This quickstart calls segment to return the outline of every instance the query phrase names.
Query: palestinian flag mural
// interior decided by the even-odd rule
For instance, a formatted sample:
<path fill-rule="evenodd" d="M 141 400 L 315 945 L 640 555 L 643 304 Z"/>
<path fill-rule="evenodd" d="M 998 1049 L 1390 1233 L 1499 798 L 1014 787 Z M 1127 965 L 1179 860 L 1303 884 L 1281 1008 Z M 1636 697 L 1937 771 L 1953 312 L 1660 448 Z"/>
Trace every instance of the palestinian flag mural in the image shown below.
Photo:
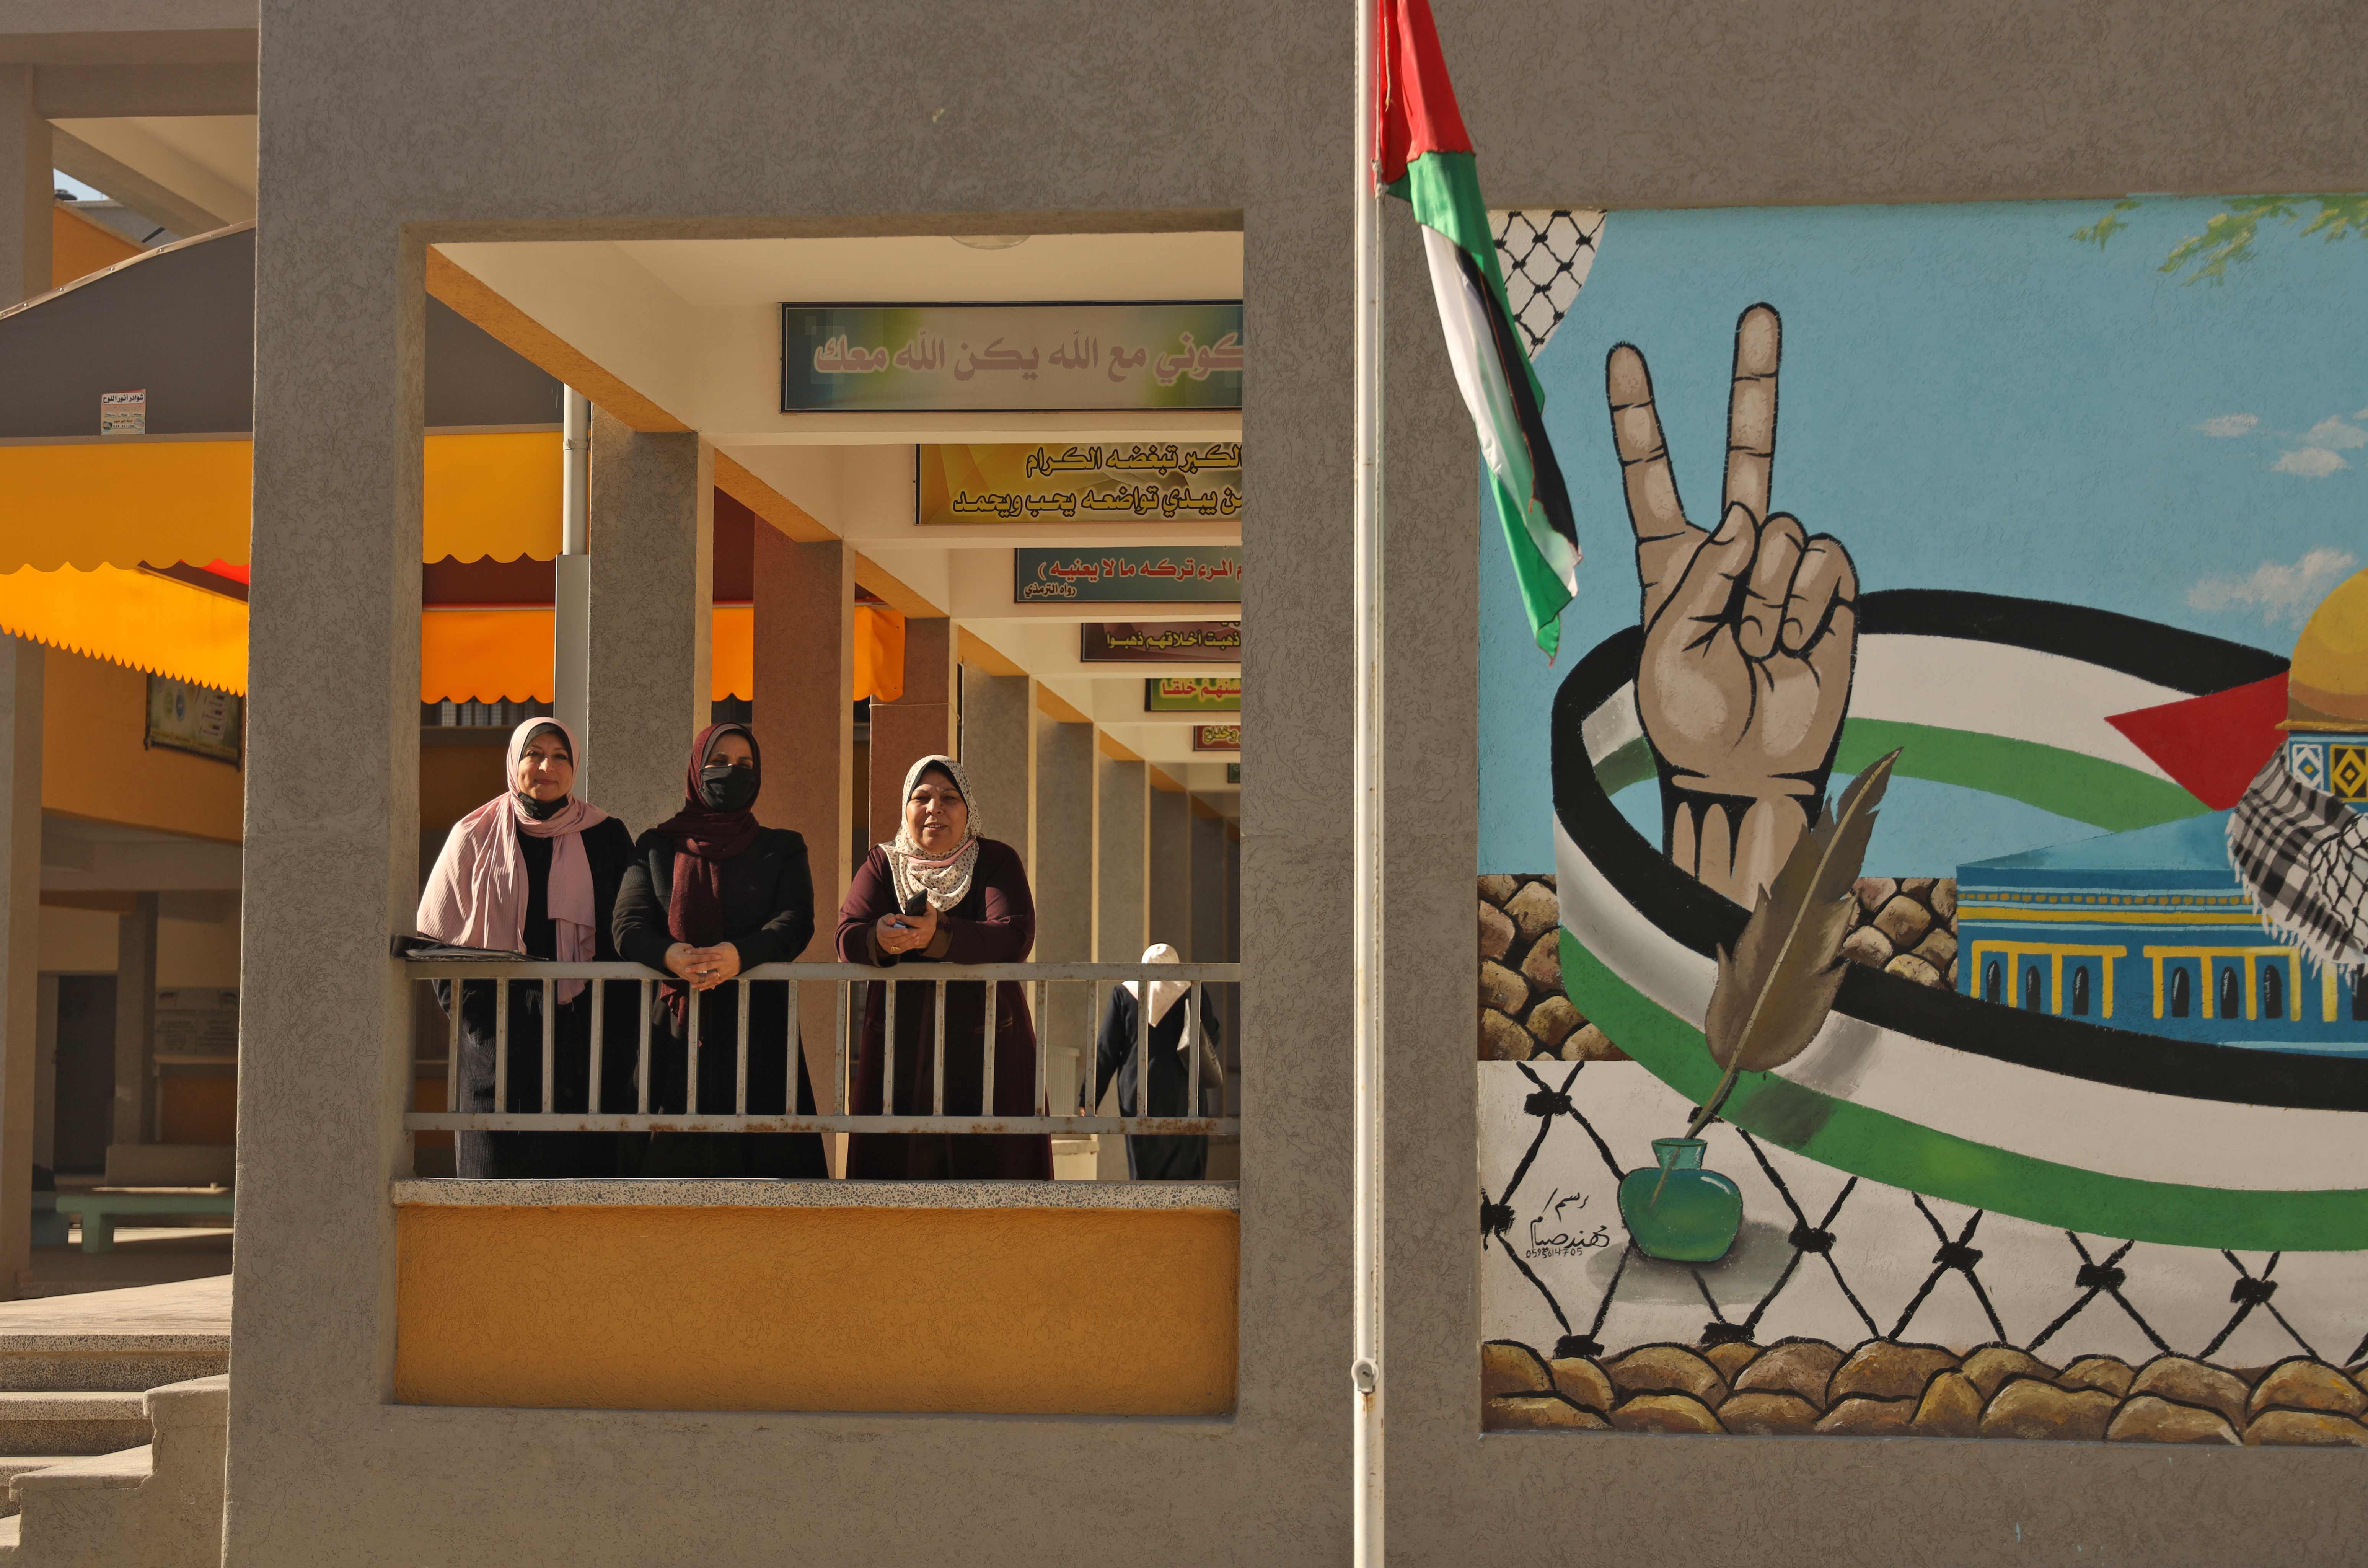
<path fill-rule="evenodd" d="M 1377 0 L 1374 142 L 1378 185 L 1410 203 L 1422 226 L 1433 288 L 1458 384 L 1475 426 L 1521 593 L 1539 646 L 1551 654 L 1559 647 L 1559 611 L 1574 597 L 1580 552 L 1564 481 L 1542 422 L 1543 396 L 1509 311 L 1471 147 L 1448 75 L 1427 0 Z"/>

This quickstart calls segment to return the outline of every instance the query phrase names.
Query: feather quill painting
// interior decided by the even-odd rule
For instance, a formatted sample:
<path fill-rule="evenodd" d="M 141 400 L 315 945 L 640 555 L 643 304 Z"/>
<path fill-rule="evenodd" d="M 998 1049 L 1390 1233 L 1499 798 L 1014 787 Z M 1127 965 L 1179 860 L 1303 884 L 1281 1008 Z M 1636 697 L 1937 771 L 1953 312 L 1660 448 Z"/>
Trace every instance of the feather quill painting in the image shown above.
<path fill-rule="evenodd" d="M 1772 1072 L 1804 1052 L 1832 1010 L 1845 971 L 1842 949 L 1876 812 L 1898 754 L 1896 750 L 1866 767 L 1796 842 L 1770 885 L 1761 891 L 1736 944 L 1717 952 L 1717 978 L 1705 1017 L 1703 1041 L 1722 1074 L 1679 1137 L 1654 1140 L 1656 1165 L 1625 1173 L 1617 1190 L 1619 1207 L 1635 1244 L 1648 1256 L 1683 1263 L 1716 1261 L 1734 1244 L 1742 1219 L 1742 1195 L 1731 1179 L 1703 1166 L 1702 1131 L 1718 1115 L 1744 1072 Z"/>
<path fill-rule="evenodd" d="M 1841 948 L 1849 931 L 1855 887 L 1884 791 L 1898 753 L 1895 749 L 1861 772 L 1843 793 L 1837 808 L 1827 810 L 1796 843 L 1770 885 L 1763 890 L 1733 950 L 1719 951 L 1717 978 L 1705 1019 L 1704 1041 L 1724 1075 L 1688 1125 L 1685 1137 L 1693 1138 L 1716 1117 L 1742 1072 L 1767 1072 L 1793 1061 L 1805 1050 L 1830 1012 L 1844 972 Z"/>

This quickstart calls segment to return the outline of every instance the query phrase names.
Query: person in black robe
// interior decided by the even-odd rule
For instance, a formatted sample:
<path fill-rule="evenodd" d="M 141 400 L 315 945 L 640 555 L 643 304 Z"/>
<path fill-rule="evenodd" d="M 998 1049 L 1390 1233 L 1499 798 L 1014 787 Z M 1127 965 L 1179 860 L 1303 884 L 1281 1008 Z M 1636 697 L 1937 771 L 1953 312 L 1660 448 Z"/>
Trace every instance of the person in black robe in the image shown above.
<path fill-rule="evenodd" d="M 677 977 L 662 986 L 654 1028 L 650 1109 L 655 1114 L 732 1116 L 737 1099 L 738 975 L 761 965 L 798 960 L 815 930 L 808 851 L 799 833 L 758 825 L 751 809 L 761 790 L 761 756 L 747 725 L 709 725 L 693 744 L 682 812 L 640 836 L 620 886 L 614 920 L 615 944 L 624 958 Z M 659 1132 L 643 1140 L 635 1173 L 643 1176 L 721 1176 L 821 1178 L 828 1175 L 820 1136 L 814 1133 Z M 746 1115 L 778 1117 L 791 1113 L 790 984 L 783 982 L 750 983 Z M 695 1104 L 687 1100 L 690 994 L 699 993 L 700 1052 Z M 815 1102 L 801 1051 L 794 1072 L 796 1114 L 814 1115 Z"/>
<path fill-rule="evenodd" d="M 1115 1077 L 1119 1113 L 1123 1116 L 1179 1117 L 1190 1115 L 1190 1046 L 1197 1045 L 1201 1054 L 1200 1116 L 1222 1116 L 1225 1085 L 1222 1060 L 1215 1048 L 1222 1039 L 1218 1019 L 1205 991 L 1201 997 L 1200 1040 L 1188 1042 L 1191 1011 L 1189 982 L 1152 983 L 1151 1022 L 1144 1051 L 1150 1083 L 1147 1108 L 1138 1113 L 1136 1034 L 1141 1007 L 1134 981 L 1112 989 L 1099 1034 L 1096 1104 Z M 1199 1135 L 1131 1135 L 1126 1139 L 1130 1178 L 1141 1180 L 1201 1180 L 1206 1178 L 1208 1138 Z M 1174 947 L 1161 942 L 1145 950 L 1143 962 L 1176 963 L 1179 958 Z"/>
<path fill-rule="evenodd" d="M 505 759 L 508 790 L 456 823 L 431 872 L 416 915 L 420 931 L 438 941 L 552 960 L 618 961 L 609 928 L 632 843 L 624 824 L 572 795 L 577 744 L 565 724 L 547 718 L 528 721 L 515 730 Z M 634 1095 L 635 987 L 605 987 L 601 1093 L 597 1106 L 590 1096 L 592 988 L 581 981 L 554 983 L 552 1111 L 558 1114 L 631 1110 Z M 620 1143 L 614 1133 L 473 1131 L 456 1133 L 455 1174 L 467 1177 L 550 1178 L 619 1175 Z M 488 979 L 461 983 L 459 1109 L 474 1115 L 495 1112 L 496 985 Z M 541 1113 L 543 986 L 515 979 L 508 989 L 508 1058 L 501 1112 Z M 452 983 L 438 982 L 438 1002 L 450 1015 Z"/>

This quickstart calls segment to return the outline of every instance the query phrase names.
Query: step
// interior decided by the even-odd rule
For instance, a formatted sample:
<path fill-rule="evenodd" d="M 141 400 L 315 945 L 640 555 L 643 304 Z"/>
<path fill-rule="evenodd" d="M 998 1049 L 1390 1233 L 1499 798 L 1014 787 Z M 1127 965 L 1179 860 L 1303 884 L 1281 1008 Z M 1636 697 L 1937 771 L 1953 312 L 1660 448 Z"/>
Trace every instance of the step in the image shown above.
<path fill-rule="evenodd" d="M 145 1444 L 151 1436 L 143 1393 L 125 1392 L 0 1392 L 0 1456 L 104 1456 Z"/>
<path fill-rule="evenodd" d="M 132 1392 L 228 1371 L 227 1346 L 158 1344 L 153 1337 L 145 1341 L 126 1336 L 115 1345 L 62 1349 L 38 1342 L 30 1335 L 0 1335 L 0 1392 Z"/>
<path fill-rule="evenodd" d="M 0 1303 L 0 1392 L 135 1392 L 227 1371 L 229 1346 L 229 1279 L 225 1277 Z"/>
<path fill-rule="evenodd" d="M 0 1516 L 14 1516 L 17 1510 L 11 1488 L 16 1477 L 68 1462 L 72 1456 L 13 1456 L 0 1457 Z"/>
<path fill-rule="evenodd" d="M 17 1477 L 11 1485 L 17 1512 L 4 1521 L 11 1535 L 0 1538 L 0 1547 L 14 1540 L 16 1554 L 41 1563 L 145 1563 L 219 1561 L 219 1513 L 211 1521 L 212 1542 L 205 1541 L 206 1520 L 193 1531 L 172 1531 L 176 1520 L 165 1520 L 167 1533 L 197 1536 L 196 1542 L 173 1541 L 183 1550 L 160 1552 L 153 1520 L 142 1517 L 142 1491 L 153 1475 L 153 1449 L 144 1445 L 119 1452 L 66 1459 Z"/>

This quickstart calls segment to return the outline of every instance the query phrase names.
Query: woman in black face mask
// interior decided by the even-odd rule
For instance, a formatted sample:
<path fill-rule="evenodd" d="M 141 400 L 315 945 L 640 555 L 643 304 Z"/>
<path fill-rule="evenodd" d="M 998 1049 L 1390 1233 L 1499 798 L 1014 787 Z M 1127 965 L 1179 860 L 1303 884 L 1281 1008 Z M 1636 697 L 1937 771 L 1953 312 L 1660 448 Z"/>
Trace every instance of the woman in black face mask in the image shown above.
<path fill-rule="evenodd" d="M 739 987 L 728 983 L 749 968 L 798 959 L 815 929 L 807 850 L 800 834 L 759 826 L 750 810 L 761 789 L 761 756 L 746 725 L 712 724 L 693 744 L 682 812 L 640 836 L 618 897 L 614 923 L 615 945 L 622 957 L 677 977 L 660 988 L 663 1009 L 653 1041 L 650 1108 L 653 1113 L 728 1115 L 736 1111 Z M 821 1142 L 816 1134 L 651 1134 L 637 1165 L 643 1176 L 827 1176 Z M 789 987 L 780 982 L 750 984 L 746 1110 L 751 1115 L 785 1115 L 791 1106 L 787 1059 Z M 688 1091 L 689 994 L 700 992 L 700 1066 L 694 1104 Z M 795 1076 L 796 1111 L 812 1115 L 814 1098 L 802 1054 Z"/>

